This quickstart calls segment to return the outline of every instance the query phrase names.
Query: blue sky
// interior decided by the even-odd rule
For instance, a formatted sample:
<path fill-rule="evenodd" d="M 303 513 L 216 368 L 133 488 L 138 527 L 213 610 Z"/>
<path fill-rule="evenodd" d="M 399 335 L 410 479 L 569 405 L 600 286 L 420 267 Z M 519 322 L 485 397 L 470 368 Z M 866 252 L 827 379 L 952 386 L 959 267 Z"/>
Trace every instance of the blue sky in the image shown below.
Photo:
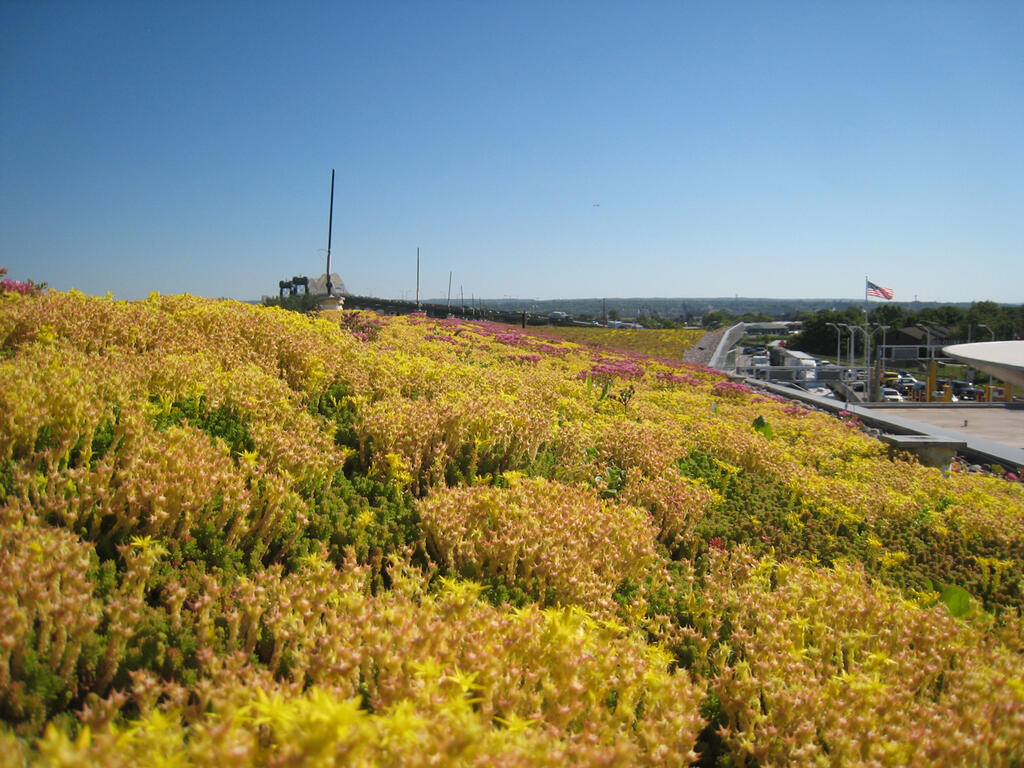
<path fill-rule="evenodd" d="M 13 276 L 132 300 L 154 291 L 252 299 L 276 291 L 278 279 L 324 271 L 331 168 L 337 169 L 331 263 L 353 293 L 398 297 L 414 295 L 416 247 L 422 249 L 421 295 L 445 296 L 451 270 L 454 295 L 525 298 L 667 296 L 861 297 L 865 276 L 896 291 L 897 300 L 1024 302 L 1024 3 L 920 2 L 845 3 L 529 2 L 72 3 L 4 1 L 0 13 L 0 262 Z"/>

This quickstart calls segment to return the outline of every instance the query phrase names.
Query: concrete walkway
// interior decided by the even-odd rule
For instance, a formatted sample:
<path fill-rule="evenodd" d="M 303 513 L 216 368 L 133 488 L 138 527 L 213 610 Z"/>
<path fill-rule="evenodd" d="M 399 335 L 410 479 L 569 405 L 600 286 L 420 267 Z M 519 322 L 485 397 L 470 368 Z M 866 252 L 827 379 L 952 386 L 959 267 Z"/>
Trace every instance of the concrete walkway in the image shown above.
<path fill-rule="evenodd" d="M 895 407 L 881 408 L 876 404 L 864 405 L 874 411 L 887 413 L 942 429 L 947 433 L 988 440 L 1024 450 L 1024 406 L 1016 407 L 1012 405 L 980 403 L 935 404 L 931 406 L 916 404 L 894 404 Z"/>

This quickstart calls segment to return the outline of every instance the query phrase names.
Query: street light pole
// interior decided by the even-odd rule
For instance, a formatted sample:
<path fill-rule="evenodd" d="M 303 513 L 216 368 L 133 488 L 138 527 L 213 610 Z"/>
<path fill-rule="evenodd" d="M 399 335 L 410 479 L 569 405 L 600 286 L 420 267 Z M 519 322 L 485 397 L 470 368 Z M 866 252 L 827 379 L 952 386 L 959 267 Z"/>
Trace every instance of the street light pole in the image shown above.
<path fill-rule="evenodd" d="M 916 328 L 917 327 L 925 331 L 926 335 L 926 347 L 928 352 L 927 356 L 929 360 L 932 358 L 932 350 L 930 338 L 930 329 L 922 324 L 916 324 Z"/>
<path fill-rule="evenodd" d="M 991 338 L 990 340 L 993 341 L 995 340 L 995 335 L 993 330 L 986 324 L 982 323 L 978 323 L 978 328 L 984 328 L 990 332 Z"/>
<path fill-rule="evenodd" d="M 828 322 L 827 325 L 834 328 L 836 330 L 837 338 L 837 346 L 836 365 L 841 367 L 841 330 L 839 326 L 835 323 Z"/>
<path fill-rule="evenodd" d="M 881 352 L 880 357 L 883 361 L 883 365 L 885 358 L 886 336 L 886 331 L 891 327 L 887 325 L 877 325 L 872 331 L 872 337 L 877 330 L 882 330 L 883 335 L 882 339 Z"/>
<path fill-rule="evenodd" d="M 869 372 L 871 384 L 871 396 L 873 400 L 879 396 L 885 367 L 885 349 L 886 331 L 890 326 L 882 324 L 874 327 L 869 335 L 873 338 L 877 330 L 882 330 L 883 335 L 881 347 L 879 349 L 879 353 L 876 358 L 876 364 L 880 363 L 879 370 L 876 376 L 873 372 Z"/>
<path fill-rule="evenodd" d="M 849 363 L 848 364 L 851 370 L 854 366 L 855 342 L 854 330 L 852 329 L 855 327 L 845 323 L 840 323 L 841 326 L 847 329 L 850 334 L 850 338 L 848 342 Z"/>
<path fill-rule="evenodd" d="M 852 326 L 853 329 L 861 331 L 865 339 L 864 360 L 864 367 L 866 368 L 870 367 L 869 353 L 870 343 L 868 332 L 862 326 Z"/>

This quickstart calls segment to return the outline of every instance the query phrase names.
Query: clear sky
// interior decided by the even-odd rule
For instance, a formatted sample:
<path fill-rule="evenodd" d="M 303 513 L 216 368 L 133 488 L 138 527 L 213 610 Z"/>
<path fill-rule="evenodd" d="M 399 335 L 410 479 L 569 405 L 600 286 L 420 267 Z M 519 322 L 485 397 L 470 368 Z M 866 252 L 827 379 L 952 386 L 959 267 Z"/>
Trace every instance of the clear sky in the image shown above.
<path fill-rule="evenodd" d="M 331 168 L 336 168 L 332 265 L 354 294 L 413 296 L 417 246 L 422 250 L 421 295 L 445 296 L 451 271 L 454 296 L 541 298 L 657 296 L 863 297 L 865 275 L 907 300 L 1024 302 L 1024 3 L 958 2 L 469 2 L 62 2 L 2 0 L 0 10 L 0 261 L 12 277 L 131 299 L 156 291 L 251 299 L 276 292 L 278 279 L 324 272 Z"/>

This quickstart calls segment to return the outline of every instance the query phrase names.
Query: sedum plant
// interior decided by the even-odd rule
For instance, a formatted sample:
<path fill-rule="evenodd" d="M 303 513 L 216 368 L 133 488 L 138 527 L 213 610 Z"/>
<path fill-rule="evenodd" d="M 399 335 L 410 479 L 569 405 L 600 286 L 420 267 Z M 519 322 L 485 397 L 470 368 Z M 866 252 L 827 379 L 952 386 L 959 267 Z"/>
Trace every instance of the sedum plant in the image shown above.
<path fill-rule="evenodd" d="M 677 332 L 631 332 L 616 349 L 482 322 L 325 311 L 318 317 L 182 295 L 123 302 L 75 293 L 13 291 L 0 297 L 0 761 L 46 765 L 169 763 L 401 765 L 830 765 L 1021 764 L 1024 739 L 1024 487 L 1019 480 L 941 472 L 889 452 L 855 423 L 808 410 L 678 359 L 693 338 Z"/>

